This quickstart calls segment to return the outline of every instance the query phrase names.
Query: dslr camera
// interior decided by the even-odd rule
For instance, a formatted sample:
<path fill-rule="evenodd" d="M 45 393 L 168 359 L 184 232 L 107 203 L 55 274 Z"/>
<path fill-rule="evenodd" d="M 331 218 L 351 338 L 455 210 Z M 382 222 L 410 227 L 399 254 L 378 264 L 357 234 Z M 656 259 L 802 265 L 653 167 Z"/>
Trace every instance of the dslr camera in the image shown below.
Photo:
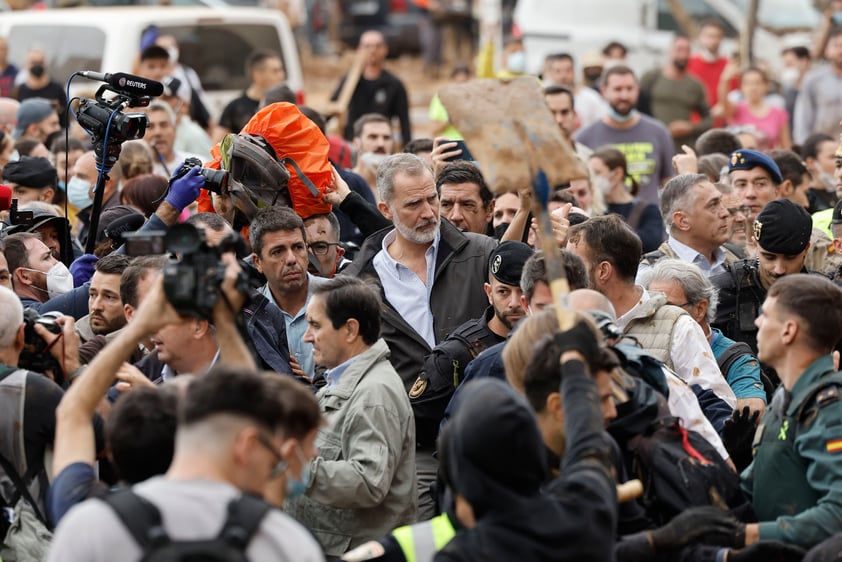
<path fill-rule="evenodd" d="M 57 383 L 62 384 L 63 370 L 58 361 L 46 350 L 48 344 L 35 330 L 35 326 L 40 324 L 53 334 L 60 334 L 63 328 L 55 321 L 63 315 L 59 312 L 48 312 L 42 315 L 34 309 L 25 309 L 23 314 L 25 327 L 24 332 L 24 346 L 19 358 L 19 367 L 40 373 L 52 371 Z"/>
<path fill-rule="evenodd" d="M 217 247 L 208 246 L 203 231 L 189 224 L 183 223 L 172 227 L 163 236 L 163 244 L 166 251 L 180 256 L 180 262 L 165 265 L 163 273 L 164 290 L 168 300 L 179 314 L 206 319 L 212 319 L 213 308 L 220 296 L 220 286 L 224 276 L 225 266 L 220 260 L 221 254 L 234 251 L 240 259 L 248 253 L 245 242 L 238 234 L 232 233 L 224 238 Z M 243 271 L 237 281 L 237 290 L 247 293 L 260 284 L 249 277 L 250 266 L 243 264 Z"/>
<path fill-rule="evenodd" d="M 170 184 L 177 179 L 181 178 L 190 170 L 197 166 L 200 170 L 200 174 L 205 180 L 204 189 L 219 194 L 227 191 L 228 181 L 228 171 L 202 167 L 202 161 L 195 157 L 188 157 L 184 162 L 177 172 L 173 176 L 170 181 Z"/>

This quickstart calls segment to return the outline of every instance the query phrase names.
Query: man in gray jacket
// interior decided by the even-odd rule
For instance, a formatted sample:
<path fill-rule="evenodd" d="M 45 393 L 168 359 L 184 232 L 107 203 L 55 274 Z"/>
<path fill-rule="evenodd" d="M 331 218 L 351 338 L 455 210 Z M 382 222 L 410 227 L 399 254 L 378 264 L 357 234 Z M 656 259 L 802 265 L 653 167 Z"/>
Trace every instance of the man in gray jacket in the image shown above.
<path fill-rule="evenodd" d="M 305 496 L 286 501 L 286 511 L 311 530 L 324 548 L 327 556 L 339 556 L 351 548 L 388 534 L 395 528 L 415 521 L 417 510 L 415 463 L 415 427 L 408 398 L 400 378 L 389 361 L 389 348 L 380 336 L 380 300 L 375 290 L 357 278 L 340 276 L 316 288 L 309 302 L 306 315 L 308 327 L 303 340 L 312 344 L 315 363 L 326 367 L 326 386 L 318 390 L 317 399 L 326 423 L 315 440 L 320 454 L 312 463 Z"/>

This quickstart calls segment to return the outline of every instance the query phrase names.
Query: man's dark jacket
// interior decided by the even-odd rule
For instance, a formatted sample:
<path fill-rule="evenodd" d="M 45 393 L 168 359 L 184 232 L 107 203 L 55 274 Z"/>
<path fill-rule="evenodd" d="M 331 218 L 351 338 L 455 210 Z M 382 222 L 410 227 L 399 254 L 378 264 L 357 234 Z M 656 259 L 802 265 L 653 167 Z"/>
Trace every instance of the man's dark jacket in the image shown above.
<path fill-rule="evenodd" d="M 448 221 L 442 217 L 440 230 L 441 236 L 437 256 L 434 280 L 430 296 L 430 306 L 434 319 L 435 344 L 441 342 L 452 331 L 468 320 L 481 316 L 489 303 L 482 286 L 488 279 L 487 261 L 497 242 L 488 236 L 461 232 Z M 380 287 L 383 304 L 381 334 L 389 346 L 391 362 L 409 391 L 418 376 L 426 355 L 431 352 L 431 348 L 415 329 L 404 320 L 386 299 Z M 394 229 L 390 227 L 373 234 L 367 238 L 354 261 L 342 274 L 376 281 L 380 285 L 379 278 L 373 266 L 373 259 L 382 248 L 383 238 Z"/>

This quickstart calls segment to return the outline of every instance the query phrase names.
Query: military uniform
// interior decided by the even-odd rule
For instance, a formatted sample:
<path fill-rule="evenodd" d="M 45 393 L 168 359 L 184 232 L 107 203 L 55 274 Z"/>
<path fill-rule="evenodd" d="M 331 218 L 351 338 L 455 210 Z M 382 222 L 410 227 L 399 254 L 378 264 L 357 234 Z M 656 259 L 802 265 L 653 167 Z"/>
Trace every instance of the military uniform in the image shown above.
<path fill-rule="evenodd" d="M 826 355 L 815 360 L 795 383 L 791 391 L 779 387 L 756 433 L 754 460 L 743 474 L 743 489 L 751 500 L 759 522 L 759 536 L 761 540 L 775 540 L 803 546 L 813 546 L 842 528 L 842 393 L 842 374 L 834 372 L 832 356 Z"/>

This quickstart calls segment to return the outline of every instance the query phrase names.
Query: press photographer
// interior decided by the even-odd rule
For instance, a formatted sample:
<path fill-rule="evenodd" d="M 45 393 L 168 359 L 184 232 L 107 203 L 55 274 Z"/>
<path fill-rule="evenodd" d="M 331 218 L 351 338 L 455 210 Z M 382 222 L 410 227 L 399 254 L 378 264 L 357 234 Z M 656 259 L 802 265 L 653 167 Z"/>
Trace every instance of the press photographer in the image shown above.
<path fill-rule="evenodd" d="M 7 288 L 0 286 L 0 427 L 7 428 L 6 438 L 0 440 L 0 467 L 9 479 L 0 490 L 2 504 L 15 507 L 4 511 L 0 521 L 0 536 L 5 536 L 4 546 L 0 546 L 0 558 L 12 559 L 21 553 L 15 545 L 24 542 L 31 548 L 34 542 L 26 540 L 25 533 L 36 533 L 40 536 L 49 535 L 44 503 L 48 480 L 48 469 L 45 464 L 45 453 L 51 448 L 55 427 L 55 411 L 63 395 L 61 387 L 43 374 L 22 368 L 21 354 L 28 339 L 36 336 L 41 338 L 44 346 L 42 353 L 49 353 L 59 367 L 61 377 L 68 377 L 78 366 L 78 346 L 72 317 L 53 318 L 52 325 L 61 329 L 58 334 L 52 333 L 41 321 L 25 322 L 23 308 L 17 296 Z M 98 451 L 102 448 L 102 433 L 101 420 L 95 416 L 94 427 Z M 42 545 L 43 551 L 29 559 L 45 559 L 48 544 L 45 540 Z M 11 526 L 14 530 L 9 536 L 7 532 Z M 35 336 L 26 334 L 30 329 Z"/>

